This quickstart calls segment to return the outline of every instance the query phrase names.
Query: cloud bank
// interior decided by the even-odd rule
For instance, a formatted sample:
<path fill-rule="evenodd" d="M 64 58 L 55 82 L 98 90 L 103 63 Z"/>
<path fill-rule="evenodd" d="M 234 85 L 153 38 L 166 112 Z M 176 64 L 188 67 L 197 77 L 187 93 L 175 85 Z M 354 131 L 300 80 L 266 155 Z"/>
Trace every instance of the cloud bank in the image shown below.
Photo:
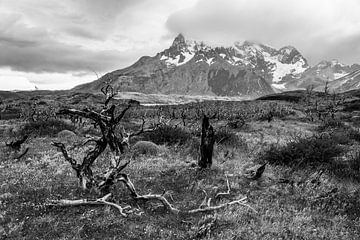
<path fill-rule="evenodd" d="M 60 1 L 52 0 L 38 0 L 34 1 L 24 0 L 0 0 L 0 76 L 0 89 L 4 88 L 5 84 L 4 76 L 9 77 L 9 68 L 16 77 L 19 72 L 28 73 L 28 78 L 42 79 L 52 73 L 54 77 L 48 78 L 47 82 L 43 82 L 40 86 L 46 88 L 57 85 L 61 88 L 65 88 L 63 84 L 65 75 L 88 77 L 94 70 L 101 75 L 109 71 L 127 66 L 143 55 L 153 54 L 163 48 L 162 36 L 168 32 L 164 24 L 170 13 L 179 9 L 180 5 L 175 0 L 163 1 L 159 4 L 154 0 L 107 0 L 103 1 L 93 0 L 64 0 Z M 74 78 L 73 86 L 79 83 L 79 79 Z M 33 74 L 38 73 L 38 78 Z M 95 79 L 91 77 L 88 81 Z"/>
<path fill-rule="evenodd" d="M 21 81 L 28 87 L 34 84 L 41 88 L 68 88 L 84 82 L 94 80 L 93 70 L 101 74 L 128 66 L 144 55 L 153 55 L 169 46 L 176 35 L 181 32 L 187 37 L 219 44 L 229 45 L 236 41 L 253 40 L 279 48 L 286 45 L 293 45 L 313 64 L 325 59 L 337 59 L 348 64 L 360 62 L 360 1 L 356 0 L 221 0 L 100 0 L 15 0 L 0 0 L 0 89 L 11 88 L 9 79 Z"/>
<path fill-rule="evenodd" d="M 294 45 L 309 59 L 312 64 L 324 59 L 338 58 L 342 61 L 347 63 L 360 62 L 360 2 L 356 0 L 341 1 L 337 0 L 254 0 L 199 0 L 195 6 L 178 12 L 170 16 L 167 22 L 168 29 L 174 33 L 181 32 L 199 39 L 205 39 L 209 41 L 221 42 L 227 44 L 237 40 L 253 40 L 274 46 L 278 48 L 287 45 Z"/>

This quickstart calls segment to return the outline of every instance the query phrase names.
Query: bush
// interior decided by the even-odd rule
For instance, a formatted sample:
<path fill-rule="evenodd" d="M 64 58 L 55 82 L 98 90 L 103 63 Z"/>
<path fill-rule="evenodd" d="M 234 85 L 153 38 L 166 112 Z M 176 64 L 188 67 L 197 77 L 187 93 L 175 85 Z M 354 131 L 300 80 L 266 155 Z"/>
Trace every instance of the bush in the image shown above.
<path fill-rule="evenodd" d="M 192 137 L 192 138 L 188 140 L 189 141 L 185 144 L 184 153 L 184 157 L 185 155 L 189 155 L 194 159 L 198 159 L 200 156 L 200 140 L 201 139 Z"/>
<path fill-rule="evenodd" d="M 158 128 L 154 131 L 143 134 L 143 140 L 150 141 L 159 145 L 165 144 L 172 145 L 178 144 L 180 145 L 184 145 L 188 140 L 192 138 L 191 133 L 187 131 L 182 128 L 176 126 L 164 125 Z"/>
<path fill-rule="evenodd" d="M 349 126 L 345 125 L 342 121 L 336 120 L 329 120 L 324 122 L 319 126 L 318 127 L 318 131 L 320 132 L 324 132 L 329 131 L 335 140 L 341 144 L 348 144 L 350 140 L 354 140 L 358 142 L 360 142 L 360 131 L 356 130 Z"/>
<path fill-rule="evenodd" d="M 274 164 L 294 166 L 302 165 L 306 165 L 317 166 L 321 164 L 331 163 L 334 157 L 339 156 L 343 151 L 342 147 L 338 143 L 331 135 L 316 135 L 309 138 L 298 138 L 293 140 L 284 146 L 278 146 L 274 144 L 270 146 L 270 148 L 259 156 L 259 160 L 268 162 Z"/>
<path fill-rule="evenodd" d="M 72 125 L 61 120 L 55 119 L 51 119 L 46 121 L 45 120 L 30 122 L 28 122 L 21 126 L 21 128 L 19 134 L 21 136 L 27 135 L 44 136 L 49 136 L 53 137 L 57 135 L 60 131 L 66 130 L 73 131 L 75 130 L 75 126 Z"/>
<path fill-rule="evenodd" d="M 349 129 L 346 133 L 347 133 L 348 138 L 354 140 L 358 142 L 360 142 L 360 132 L 357 130 L 353 129 Z"/>
<path fill-rule="evenodd" d="M 154 143 L 149 141 L 139 141 L 133 145 L 132 150 L 134 153 L 139 154 L 151 155 L 155 155 L 159 154 L 160 150 L 160 147 Z"/>
<path fill-rule="evenodd" d="M 243 146 L 244 143 L 241 140 L 235 133 L 226 129 L 219 129 L 219 130 L 215 132 L 215 142 L 219 144 L 220 145 L 224 145 L 234 147 Z"/>
<path fill-rule="evenodd" d="M 326 131 L 334 129 L 341 129 L 346 128 L 345 124 L 342 121 L 338 120 L 330 119 L 325 121 L 320 125 L 319 125 L 317 130 L 320 132 Z"/>
<path fill-rule="evenodd" d="M 356 152 L 347 158 L 345 161 L 341 159 L 334 161 L 329 170 L 332 173 L 337 177 L 341 179 L 351 179 L 349 180 L 360 182 L 360 152 Z"/>

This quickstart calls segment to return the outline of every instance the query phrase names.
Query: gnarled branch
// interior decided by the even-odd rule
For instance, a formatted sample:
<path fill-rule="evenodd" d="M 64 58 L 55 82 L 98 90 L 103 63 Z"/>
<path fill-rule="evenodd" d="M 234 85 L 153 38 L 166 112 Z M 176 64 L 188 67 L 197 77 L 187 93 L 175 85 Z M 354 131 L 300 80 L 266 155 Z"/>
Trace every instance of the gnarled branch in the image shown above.
<path fill-rule="evenodd" d="M 229 206 L 238 204 L 239 205 L 244 206 L 251 209 L 252 210 L 256 213 L 258 212 L 257 211 L 246 203 L 247 196 L 237 200 L 218 205 L 214 206 L 210 206 L 210 203 L 211 199 L 210 197 L 207 203 L 207 207 L 203 208 L 198 208 L 190 210 L 180 210 L 174 207 L 163 195 L 155 194 L 139 195 L 136 190 L 133 184 L 129 178 L 126 174 L 120 174 L 118 180 L 119 181 L 124 183 L 130 192 L 132 197 L 137 200 L 146 200 L 144 201 L 155 200 L 160 201 L 171 213 L 178 214 L 193 214 L 205 212 L 215 211 Z"/>

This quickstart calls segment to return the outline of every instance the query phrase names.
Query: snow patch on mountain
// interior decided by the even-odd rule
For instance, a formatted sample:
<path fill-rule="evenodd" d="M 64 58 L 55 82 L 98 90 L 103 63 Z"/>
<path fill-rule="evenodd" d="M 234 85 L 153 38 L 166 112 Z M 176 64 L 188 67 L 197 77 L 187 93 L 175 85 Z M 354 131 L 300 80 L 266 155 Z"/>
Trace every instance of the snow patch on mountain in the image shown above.
<path fill-rule="evenodd" d="M 193 52 L 183 52 L 183 53 L 178 55 L 174 57 L 173 58 L 165 55 L 162 55 L 160 59 L 161 60 L 165 61 L 166 65 L 169 67 L 175 66 L 179 66 L 184 64 L 190 61 L 195 55 Z"/>
<path fill-rule="evenodd" d="M 345 72 L 340 72 L 342 73 L 334 73 L 334 79 L 338 79 L 347 75 L 349 73 Z"/>
<path fill-rule="evenodd" d="M 285 90 L 286 88 L 285 84 L 286 86 L 286 83 L 283 83 L 279 84 L 275 83 L 270 85 L 272 86 L 272 87 L 279 90 Z"/>
<path fill-rule="evenodd" d="M 188 62 L 196 56 L 196 62 L 206 62 L 209 66 L 217 62 L 221 58 L 229 64 L 233 66 L 237 66 L 260 72 L 265 76 L 270 83 L 279 83 L 285 76 L 289 75 L 293 78 L 298 78 L 303 72 L 309 68 L 306 61 L 298 51 L 293 46 L 287 46 L 278 50 L 272 47 L 258 43 L 246 41 L 241 44 L 240 42 L 236 42 L 231 46 L 227 47 L 221 46 L 211 46 L 205 43 L 192 40 L 187 40 L 180 34 L 174 41 L 170 48 L 160 53 L 160 60 L 165 62 L 167 67 L 171 68 L 186 64 Z M 278 89 L 284 89 L 284 84 L 275 85 L 273 86 Z"/>
<path fill-rule="evenodd" d="M 278 56 L 271 56 L 268 54 L 264 54 L 264 57 L 265 61 L 270 62 L 273 66 L 271 70 L 271 71 L 273 75 L 273 82 L 277 83 L 281 81 L 285 76 L 289 74 L 298 75 L 304 72 L 307 68 L 303 59 L 301 59 L 293 64 L 286 64 L 282 63 L 278 60 Z"/>
<path fill-rule="evenodd" d="M 214 57 L 207 59 L 207 61 L 206 62 L 210 65 L 213 63 Z"/>

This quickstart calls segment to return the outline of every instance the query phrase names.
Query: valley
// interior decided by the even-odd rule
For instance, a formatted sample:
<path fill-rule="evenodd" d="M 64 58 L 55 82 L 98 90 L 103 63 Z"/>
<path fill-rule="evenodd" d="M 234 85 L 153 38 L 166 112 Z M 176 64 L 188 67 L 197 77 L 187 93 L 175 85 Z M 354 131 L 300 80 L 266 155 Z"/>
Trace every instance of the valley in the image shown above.
<path fill-rule="evenodd" d="M 115 134 L 120 138 L 139 131 L 139 126 L 149 130 L 155 126 L 154 130 L 137 135 L 130 139 L 130 151 L 121 155 L 121 161 L 131 160 L 124 170 L 140 194 L 162 194 L 172 206 L 184 212 L 216 206 L 245 198 L 244 206 L 235 204 L 215 211 L 193 214 L 175 214 L 160 202 L 135 200 L 131 196 L 123 183 L 118 182 L 110 188 L 113 195 L 109 200 L 122 207 L 128 206 L 124 217 L 115 207 L 99 205 L 61 206 L 51 205 L 52 201 L 60 200 L 95 199 L 102 196 L 95 192 L 83 191 L 71 166 L 52 143 L 62 142 L 69 155 L 78 162 L 97 145 L 88 140 L 102 136 L 100 130 L 88 120 L 57 116 L 60 108 L 99 111 L 103 108 L 104 96 L 87 93 L 62 92 L 19 92 L 15 94 L 3 94 L 1 101 L 2 117 L 8 111 L 19 111 L 19 115 L 8 115 L 0 120 L 0 194 L 1 237 L 7 239 L 112 239 L 116 238 L 137 239 L 356 239 L 360 237 L 359 221 L 360 141 L 359 123 L 360 113 L 360 95 L 357 90 L 334 96 L 318 92 L 297 91 L 265 96 L 257 100 L 239 101 L 225 101 L 209 99 L 177 105 L 146 105 L 151 101 L 138 94 L 118 95 L 110 102 L 116 106 L 118 115 L 127 105 L 128 97 L 140 96 L 137 100 L 146 104 L 135 105 L 126 112 Z M 201 122 L 203 114 L 210 116 L 210 123 L 215 129 L 215 141 L 212 167 L 204 169 L 198 168 Z M 101 174 L 114 158 L 114 153 L 108 147 L 96 160 L 93 166 L 93 174 Z M 265 162 L 267 167 L 259 179 L 249 178 L 250 171 Z M 13 150 L 7 145 L 25 135 L 29 136 L 18 152 Z M 152 104 L 160 104 L 157 98 Z"/>

